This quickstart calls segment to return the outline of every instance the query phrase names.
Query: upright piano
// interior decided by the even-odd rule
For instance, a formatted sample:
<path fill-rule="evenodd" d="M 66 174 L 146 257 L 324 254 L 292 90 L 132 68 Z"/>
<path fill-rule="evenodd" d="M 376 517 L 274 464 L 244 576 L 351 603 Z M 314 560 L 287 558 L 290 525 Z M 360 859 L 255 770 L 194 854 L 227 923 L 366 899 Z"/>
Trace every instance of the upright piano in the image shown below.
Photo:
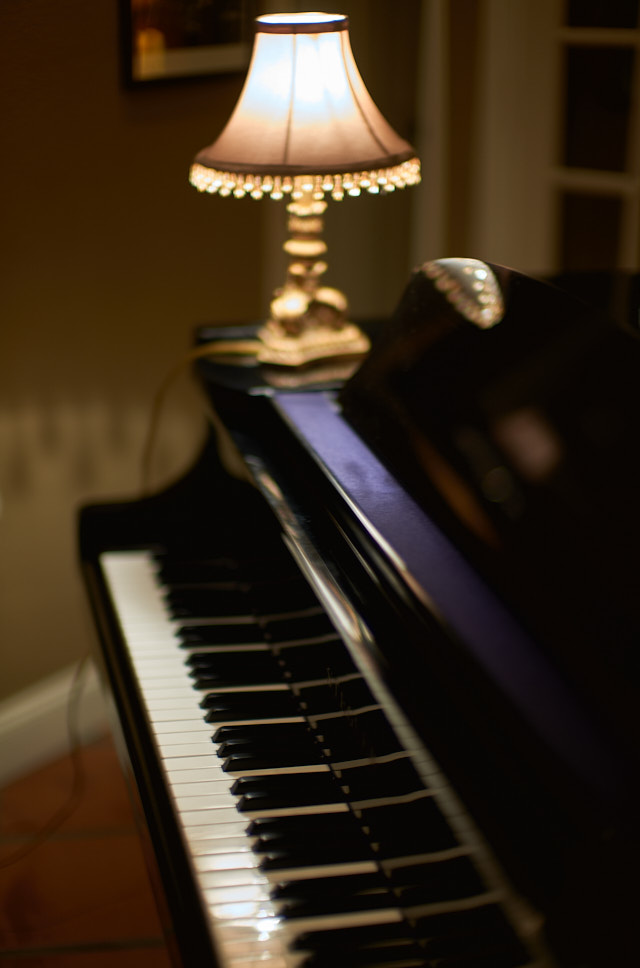
<path fill-rule="evenodd" d="M 392 318 L 367 325 L 373 348 L 351 376 L 304 370 L 295 381 L 276 367 L 204 357 L 197 365 L 204 398 L 215 413 L 209 437 L 192 469 L 168 489 L 137 500 L 85 507 L 79 525 L 82 570 L 101 645 L 99 653 L 163 905 L 169 942 L 179 964 L 229 968 L 477 968 L 629 966 L 638 960 L 638 674 L 640 661 L 639 342 L 632 323 L 605 315 L 561 288 L 476 260 L 440 260 L 415 270 Z M 213 347 L 230 333 L 212 328 L 197 337 Z"/>

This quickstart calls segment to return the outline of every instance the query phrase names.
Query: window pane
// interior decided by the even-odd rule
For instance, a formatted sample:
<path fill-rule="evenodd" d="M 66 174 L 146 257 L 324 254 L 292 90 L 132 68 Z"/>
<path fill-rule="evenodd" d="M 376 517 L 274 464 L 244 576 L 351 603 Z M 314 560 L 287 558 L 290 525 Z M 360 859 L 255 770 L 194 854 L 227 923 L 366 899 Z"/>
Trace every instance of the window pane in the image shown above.
<path fill-rule="evenodd" d="M 564 164 L 571 167 L 624 171 L 626 164 L 634 50 L 623 48 L 596 48 L 568 47 L 567 52 L 567 84 L 566 88 Z"/>
<path fill-rule="evenodd" d="M 567 21 L 568 26 L 591 27 L 632 28 L 637 25 L 638 15 L 638 0 L 569 0 L 567 7 Z"/>
<path fill-rule="evenodd" d="M 589 271 L 617 268 L 622 210 L 622 202 L 619 198 L 567 193 L 561 199 L 560 271 Z"/>

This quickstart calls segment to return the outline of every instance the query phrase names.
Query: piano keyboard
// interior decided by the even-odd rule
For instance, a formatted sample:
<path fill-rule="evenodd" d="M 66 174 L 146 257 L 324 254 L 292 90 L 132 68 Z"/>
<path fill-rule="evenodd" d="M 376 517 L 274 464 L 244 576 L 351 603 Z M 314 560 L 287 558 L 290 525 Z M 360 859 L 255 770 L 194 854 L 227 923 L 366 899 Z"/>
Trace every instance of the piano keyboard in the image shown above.
<path fill-rule="evenodd" d="M 486 885 L 474 862 L 473 848 L 454 833 L 350 655 L 304 581 L 270 575 L 240 575 L 227 563 L 164 562 L 149 551 L 103 553 L 100 562 L 162 768 L 215 951 L 224 968 L 368 968 L 415 968 L 419 966 L 507 968 L 532 964 L 532 957 L 505 917 L 500 890 Z"/>

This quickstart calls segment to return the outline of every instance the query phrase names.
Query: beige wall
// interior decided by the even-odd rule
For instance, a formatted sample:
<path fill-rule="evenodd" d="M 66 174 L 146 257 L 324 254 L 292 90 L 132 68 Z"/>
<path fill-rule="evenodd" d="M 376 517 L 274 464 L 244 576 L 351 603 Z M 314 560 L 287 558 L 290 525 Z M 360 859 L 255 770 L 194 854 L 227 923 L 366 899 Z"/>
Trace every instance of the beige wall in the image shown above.
<path fill-rule="evenodd" d="M 69 663 L 88 648 L 82 594 L 75 568 L 75 507 L 89 497 L 134 492 L 139 485 L 139 455 L 153 392 L 171 363 L 187 350 L 197 322 L 253 319 L 259 311 L 261 206 L 200 197 L 187 183 L 188 165 L 196 151 L 215 137 L 233 106 L 242 78 L 230 77 L 142 90 L 124 90 L 119 75 L 119 35 L 116 0 L 2 0 L 0 7 L 1 188 L 0 387 L 0 698 Z M 187 387 L 177 388 L 162 427 L 158 469 L 168 475 L 187 460 L 202 426 Z"/>
<path fill-rule="evenodd" d="M 87 650 L 91 638 L 75 556 L 75 511 L 82 501 L 135 494 L 139 484 L 140 457 L 153 393 L 170 365 L 189 348 L 193 327 L 202 322 L 242 321 L 259 317 L 268 286 L 263 281 L 265 204 L 201 197 L 187 184 L 187 170 L 194 153 L 216 136 L 235 102 L 242 79 L 236 76 L 127 91 L 120 81 L 117 0 L 2 0 L 0 7 L 1 226 L 0 333 L 0 699 L 67 665 Z M 331 283 L 349 287 L 355 315 L 387 310 L 394 305 L 407 277 L 409 199 L 351 201 L 329 212 Z M 382 0 L 350 0 L 353 45 L 364 76 L 384 112 L 405 136 L 411 137 L 413 66 L 419 0 L 403 1 L 397 32 L 390 38 L 381 13 L 388 5 Z M 202 428 L 196 393 L 185 379 L 172 394 L 161 429 L 156 465 L 158 481 L 180 473 L 196 448 Z"/>

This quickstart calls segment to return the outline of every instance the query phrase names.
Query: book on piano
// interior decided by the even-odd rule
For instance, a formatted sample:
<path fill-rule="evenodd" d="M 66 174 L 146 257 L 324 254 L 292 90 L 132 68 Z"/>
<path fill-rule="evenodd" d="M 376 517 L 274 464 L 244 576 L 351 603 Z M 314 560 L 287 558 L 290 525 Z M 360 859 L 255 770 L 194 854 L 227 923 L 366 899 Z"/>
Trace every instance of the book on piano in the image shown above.
<path fill-rule="evenodd" d="M 81 561 L 122 752 L 166 912 L 167 938 L 179 964 L 231 968 L 367 968 L 508 968 L 527 965 L 592 966 L 631 964 L 638 884 L 639 465 L 638 335 L 627 322 L 614 321 L 562 289 L 475 260 L 440 260 L 415 271 L 391 320 L 368 324 L 373 350 L 351 377 L 287 387 L 277 369 L 199 361 L 202 390 L 220 419 L 192 470 L 168 489 L 143 499 L 85 507 L 79 519 Z M 202 342 L 222 339 L 223 330 L 200 332 Z"/>

